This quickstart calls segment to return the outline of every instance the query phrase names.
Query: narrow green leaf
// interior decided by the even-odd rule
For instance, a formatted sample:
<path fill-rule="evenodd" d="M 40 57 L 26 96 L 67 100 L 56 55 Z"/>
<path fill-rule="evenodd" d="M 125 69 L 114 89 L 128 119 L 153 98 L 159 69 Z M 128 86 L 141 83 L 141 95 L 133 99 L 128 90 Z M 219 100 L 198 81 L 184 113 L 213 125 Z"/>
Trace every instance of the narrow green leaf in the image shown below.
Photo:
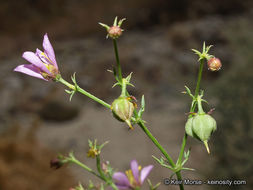
<path fill-rule="evenodd" d="M 98 24 L 105 28 L 107 29 L 105 30 L 109 30 L 111 28 L 107 25 L 99 22 Z"/>
<path fill-rule="evenodd" d="M 126 18 L 121 19 L 118 23 L 118 27 L 122 27 L 121 26 L 124 20 L 125 22 Z"/>
<path fill-rule="evenodd" d="M 113 26 L 117 26 L 117 15 L 114 20 Z"/>

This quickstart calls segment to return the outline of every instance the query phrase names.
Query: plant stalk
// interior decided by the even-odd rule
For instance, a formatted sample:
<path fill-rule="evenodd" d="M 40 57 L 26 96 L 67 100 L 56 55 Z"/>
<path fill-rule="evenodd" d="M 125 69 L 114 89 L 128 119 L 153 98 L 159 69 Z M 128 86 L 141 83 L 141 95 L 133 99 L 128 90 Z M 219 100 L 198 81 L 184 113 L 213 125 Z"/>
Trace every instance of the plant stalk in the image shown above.
<path fill-rule="evenodd" d="M 60 78 L 59 77 L 58 82 L 60 82 L 72 90 L 73 90 L 85 95 L 86 96 L 97 102 L 110 109 L 111 108 L 110 104 L 109 104 L 93 95 L 83 89 L 78 86 L 73 85 L 66 81 L 62 78 Z"/>
<path fill-rule="evenodd" d="M 119 58 L 119 56 L 117 44 L 117 40 L 115 39 L 113 39 L 114 50 L 116 59 L 117 66 L 118 76 L 120 83 L 122 83 L 122 72 L 120 63 Z"/>
<path fill-rule="evenodd" d="M 138 124 L 142 129 L 145 133 L 151 140 L 161 152 L 166 158 L 170 164 L 173 168 L 176 166 L 174 162 L 170 156 L 157 140 L 147 128 L 144 123 L 140 121 L 139 123 L 138 121 Z M 179 170 L 177 173 L 176 171 L 177 178 L 179 181 L 182 180 L 181 173 Z M 184 187 L 182 183 L 179 185 L 180 189 L 180 190 L 184 190 Z"/>

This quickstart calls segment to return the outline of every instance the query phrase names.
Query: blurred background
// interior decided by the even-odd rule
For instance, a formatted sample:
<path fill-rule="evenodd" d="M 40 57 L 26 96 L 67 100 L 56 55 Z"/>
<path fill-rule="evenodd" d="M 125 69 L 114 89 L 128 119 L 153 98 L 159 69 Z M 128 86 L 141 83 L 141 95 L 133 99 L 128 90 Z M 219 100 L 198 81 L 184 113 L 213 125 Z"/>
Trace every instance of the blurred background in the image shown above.
<path fill-rule="evenodd" d="M 93 0 L 28 0 L 10 1 L 0 0 L 0 6 L 0 100 L 0 190 L 59 190 L 68 189 L 77 185 L 80 180 L 85 186 L 91 178 L 96 185 L 101 182 L 76 166 L 69 166 L 56 170 L 49 169 L 49 161 L 60 153 L 66 154 L 72 150 L 75 152 L 76 157 L 91 167 L 95 167 L 94 160 L 86 157 L 88 146 L 87 139 L 98 139 L 99 143 L 110 141 L 102 153 L 103 161 L 109 160 L 114 168 L 120 171 L 128 169 L 131 159 L 137 159 L 142 166 L 151 164 L 156 165 L 149 177 L 154 184 L 161 182 L 160 190 L 178 189 L 176 186 L 163 186 L 163 179 L 171 176 L 170 171 L 157 165 L 150 155 L 160 156 L 160 153 L 137 125 L 134 131 L 128 131 L 126 125 L 115 120 L 109 111 L 83 96 L 76 94 L 69 103 L 69 96 L 64 91 L 65 87 L 53 82 L 49 83 L 12 71 L 17 65 L 27 63 L 21 56 L 24 51 L 42 49 L 43 35 L 47 32 L 54 47 L 58 64 L 63 78 L 70 81 L 70 76 L 76 71 L 78 84 L 88 91 L 110 103 L 119 95 L 119 88 L 110 88 L 114 82 L 113 75 L 107 71 L 115 62 L 112 41 L 105 38 L 106 34 L 105 30 L 99 26 L 98 22 L 112 24 L 114 17 L 127 18 L 123 26 L 124 32 L 118 43 L 124 77 L 133 71 L 132 81 L 136 88 L 129 88 L 130 93 L 139 100 L 144 93 L 146 100 L 146 111 L 144 115 L 148 127 L 175 160 L 179 152 L 190 102 L 190 98 L 182 93 L 185 84 L 194 90 L 198 70 L 197 56 L 192 53 L 191 48 L 201 49 L 203 42 L 214 45 L 210 52 L 221 59 L 223 66 L 219 72 L 210 72 L 205 65 L 201 87 L 205 90 L 205 98 L 210 102 L 205 111 L 215 107 L 214 115 L 218 124 L 218 129 L 211 138 L 210 144 L 211 154 L 208 155 L 203 145 L 194 139 L 188 138 L 187 149 L 191 147 L 191 155 L 186 167 L 195 168 L 195 172 L 182 172 L 185 178 L 205 180 L 214 179 L 247 180 L 247 185 L 229 187 L 225 186 L 187 186 L 186 189 L 242 189 L 248 190 L 253 188 L 253 122 L 252 118 L 253 110 L 253 63 L 253 28 L 252 24 L 253 12 L 253 0 L 213 0 L 209 1 L 195 0 L 137 0 L 109 0 L 105 1 Z"/>

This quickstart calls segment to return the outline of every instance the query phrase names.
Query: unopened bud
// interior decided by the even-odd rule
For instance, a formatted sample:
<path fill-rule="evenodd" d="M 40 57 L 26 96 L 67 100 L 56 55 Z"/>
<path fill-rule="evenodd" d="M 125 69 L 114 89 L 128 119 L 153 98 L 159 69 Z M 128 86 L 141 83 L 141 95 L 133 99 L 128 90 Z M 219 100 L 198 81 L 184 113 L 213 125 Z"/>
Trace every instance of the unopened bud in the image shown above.
<path fill-rule="evenodd" d="M 109 171 L 109 166 L 110 168 L 109 163 L 109 161 L 105 161 L 107 162 L 103 162 L 101 165 L 101 167 L 105 174 L 106 172 L 106 175 Z"/>
<path fill-rule="evenodd" d="M 89 149 L 87 153 L 87 157 L 94 158 L 98 155 L 100 154 L 100 150 L 96 149 L 98 148 L 93 147 Z"/>
<path fill-rule="evenodd" d="M 57 158 L 55 158 L 51 160 L 50 163 L 50 167 L 56 169 L 58 169 L 63 166 L 64 162 L 61 162 L 63 161 Z"/>
<path fill-rule="evenodd" d="M 122 31 L 124 31 L 118 26 L 113 26 L 109 28 L 108 32 L 108 36 L 114 39 L 116 39 L 122 35 Z"/>
<path fill-rule="evenodd" d="M 133 129 L 133 128 L 131 124 L 131 118 L 133 114 L 133 112 L 135 108 L 133 103 L 128 100 L 128 98 L 124 97 L 120 97 L 113 101 L 113 102 L 111 106 L 112 112 L 115 118 L 122 122 L 126 122 L 131 129 Z"/>
<path fill-rule="evenodd" d="M 207 63 L 208 65 L 208 69 L 212 71 L 217 71 L 221 69 L 222 65 L 220 59 L 214 57 L 210 59 L 209 59 Z"/>

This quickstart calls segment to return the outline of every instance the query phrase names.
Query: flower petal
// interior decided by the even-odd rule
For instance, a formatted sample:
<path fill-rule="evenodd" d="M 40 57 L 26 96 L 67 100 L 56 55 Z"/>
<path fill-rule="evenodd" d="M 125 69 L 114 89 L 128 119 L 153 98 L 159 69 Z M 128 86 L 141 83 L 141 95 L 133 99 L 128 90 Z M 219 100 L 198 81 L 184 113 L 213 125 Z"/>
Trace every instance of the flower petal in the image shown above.
<path fill-rule="evenodd" d="M 134 177 L 137 183 L 138 181 L 139 183 L 139 171 L 138 164 L 136 160 L 132 160 L 130 165 L 131 167 L 132 172 Z"/>
<path fill-rule="evenodd" d="M 140 178 L 141 184 L 142 184 L 153 168 L 153 165 L 151 165 L 144 167 L 141 171 Z"/>
<path fill-rule="evenodd" d="M 55 56 L 54 50 L 49 40 L 47 33 L 44 35 L 43 44 L 44 52 L 45 52 L 56 68 L 58 69 L 58 67 Z"/>
<path fill-rule="evenodd" d="M 51 60 L 50 61 L 46 54 L 37 48 L 36 51 L 36 56 L 38 56 L 42 62 L 48 65 L 51 64 L 49 65 L 54 65 Z"/>
<path fill-rule="evenodd" d="M 26 65 L 20 65 L 15 68 L 14 71 L 23 73 L 31 76 L 34 77 L 48 81 L 44 78 L 43 77 L 39 72 L 41 71 L 37 68 L 37 67 L 31 64 L 27 65 L 29 64 L 24 64 Z"/>
<path fill-rule="evenodd" d="M 22 57 L 32 64 L 39 68 L 40 69 L 45 72 L 50 73 L 46 67 L 36 54 L 32 52 L 28 51 L 27 51 L 23 53 Z"/>
<path fill-rule="evenodd" d="M 127 177 L 124 173 L 120 172 L 115 172 L 113 175 L 113 179 L 116 180 L 116 184 L 117 186 L 126 187 L 130 187 L 130 185 L 129 181 Z"/>

